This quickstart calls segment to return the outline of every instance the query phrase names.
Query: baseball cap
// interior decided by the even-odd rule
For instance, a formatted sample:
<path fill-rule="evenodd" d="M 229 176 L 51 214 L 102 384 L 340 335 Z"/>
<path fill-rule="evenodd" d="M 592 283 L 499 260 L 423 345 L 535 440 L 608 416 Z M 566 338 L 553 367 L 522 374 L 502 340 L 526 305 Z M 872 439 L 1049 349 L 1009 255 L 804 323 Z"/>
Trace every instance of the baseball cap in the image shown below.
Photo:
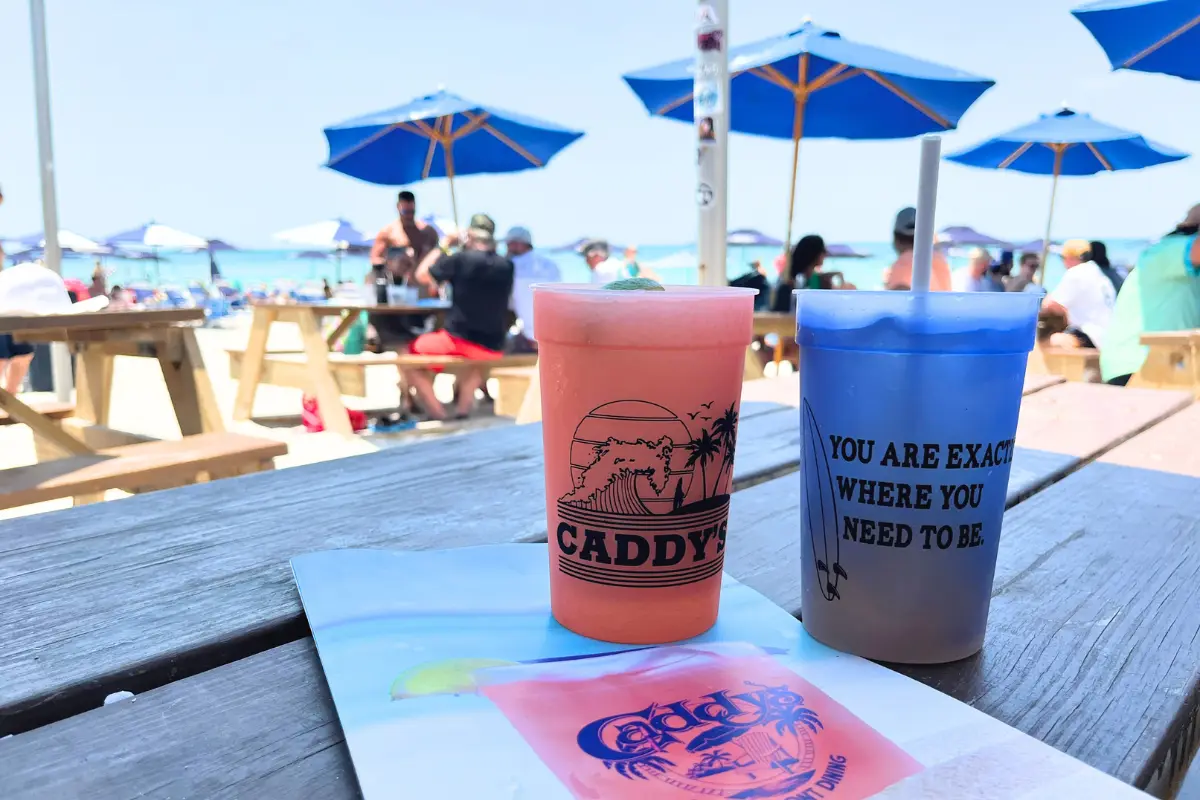
<path fill-rule="evenodd" d="M 495 223 L 488 215 L 480 213 L 472 216 L 469 223 L 468 233 L 477 237 L 490 240 L 494 237 L 495 229 Z"/>
<path fill-rule="evenodd" d="M 527 228 L 520 226 L 515 226 L 510 228 L 506 235 L 505 240 L 509 242 L 520 242 L 532 246 L 532 237 L 530 232 Z"/>
<path fill-rule="evenodd" d="M 1074 258 L 1079 259 L 1091 250 L 1090 245 L 1088 241 L 1081 239 L 1072 239 L 1065 242 L 1060 249 L 1060 255 L 1065 258 Z"/>
<path fill-rule="evenodd" d="M 894 232 L 898 234 L 909 236 L 915 235 L 916 223 L 916 209 L 913 207 L 907 207 L 900 210 L 896 217 L 894 225 Z"/>
<path fill-rule="evenodd" d="M 606 255 L 609 251 L 609 246 L 606 240 L 600 239 L 589 239 L 580 246 L 579 251 L 582 255 L 586 256 L 593 251 L 599 251 Z"/>

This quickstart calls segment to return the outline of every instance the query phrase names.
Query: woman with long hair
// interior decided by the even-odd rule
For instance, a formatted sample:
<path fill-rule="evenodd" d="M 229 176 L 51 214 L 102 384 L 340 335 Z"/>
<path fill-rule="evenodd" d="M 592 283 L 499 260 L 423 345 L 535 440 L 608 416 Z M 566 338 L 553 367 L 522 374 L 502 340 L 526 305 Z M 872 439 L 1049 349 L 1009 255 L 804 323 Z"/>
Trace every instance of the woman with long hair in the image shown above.
<path fill-rule="evenodd" d="M 1106 245 L 1099 241 L 1090 241 L 1089 250 L 1084 257 L 1084 261 L 1090 261 L 1096 264 L 1102 273 L 1111 283 L 1116 293 L 1120 292 L 1126 276 L 1114 267 L 1108 259 Z"/>
<path fill-rule="evenodd" d="M 826 255 L 825 242 L 820 235 L 810 234 L 801 238 L 792 249 L 786 276 L 782 275 L 776 286 L 771 308 L 773 312 L 788 313 L 792 311 L 792 290 L 797 289 L 821 288 L 816 272 L 823 263 Z"/>

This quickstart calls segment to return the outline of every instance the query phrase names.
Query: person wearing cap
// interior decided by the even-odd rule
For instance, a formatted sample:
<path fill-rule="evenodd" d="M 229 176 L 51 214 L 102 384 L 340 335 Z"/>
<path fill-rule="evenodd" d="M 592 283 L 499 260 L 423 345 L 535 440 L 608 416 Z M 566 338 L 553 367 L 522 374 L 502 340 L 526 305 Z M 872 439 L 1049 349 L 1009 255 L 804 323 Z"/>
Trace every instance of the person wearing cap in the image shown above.
<path fill-rule="evenodd" d="M 884 273 L 885 288 L 889 290 L 907 290 L 911 288 L 913 261 L 913 252 L 915 245 L 916 219 L 916 208 L 907 207 L 898 211 L 893 228 L 893 243 L 897 258 Z M 930 289 L 934 291 L 950 291 L 952 287 L 949 265 L 942 253 L 934 249 L 932 255 L 932 265 L 930 283 Z"/>
<path fill-rule="evenodd" d="M 1056 287 L 1043 300 L 1043 308 L 1065 312 L 1068 325 L 1065 332 L 1052 337 L 1051 343 L 1056 346 L 1103 348 L 1106 331 L 1110 323 L 1116 299 L 1116 292 L 1113 285 L 1095 262 L 1085 260 L 1090 246 L 1086 240 L 1072 239 L 1063 244 L 1060 253 L 1066 272 Z"/>
<path fill-rule="evenodd" d="M 530 231 L 526 228 L 518 226 L 510 229 L 506 236 L 506 254 L 514 266 L 514 285 L 512 297 L 512 308 L 518 319 L 520 331 L 513 339 L 512 350 L 519 352 L 536 352 L 537 348 L 534 328 L 532 284 L 562 281 L 561 272 L 557 264 L 534 249 Z"/>
<path fill-rule="evenodd" d="M 1125 385 L 1133 374 L 1140 370 L 1149 350 L 1139 342 L 1142 333 L 1200 329 L 1200 204 L 1192 207 L 1175 229 L 1140 254 L 1135 267 L 1126 278 L 1118 295 L 1100 356 L 1102 377 L 1110 384 Z"/>
<path fill-rule="evenodd" d="M 423 264 L 417 269 L 416 280 L 435 293 L 439 284 L 448 284 L 452 290 L 451 307 L 446 315 L 444 329 L 422 334 L 411 343 L 410 352 L 418 355 L 460 357 L 475 361 L 493 360 L 502 357 L 509 321 L 509 310 L 514 278 L 514 266 L 511 260 L 497 254 L 494 236 L 495 224 L 486 214 L 475 214 L 470 221 L 463 249 L 429 264 Z M 433 391 L 433 373 L 440 370 L 412 369 L 403 370 L 405 380 L 415 391 L 428 416 L 438 421 L 448 416 Z M 458 375 L 454 418 L 465 419 L 474 406 L 475 394 L 484 384 L 485 376 L 482 367 L 473 366 Z"/>
<path fill-rule="evenodd" d="M 590 282 L 604 284 L 626 277 L 625 263 L 611 256 L 608 242 L 597 239 L 586 242 L 580 249 L 590 272 Z"/>

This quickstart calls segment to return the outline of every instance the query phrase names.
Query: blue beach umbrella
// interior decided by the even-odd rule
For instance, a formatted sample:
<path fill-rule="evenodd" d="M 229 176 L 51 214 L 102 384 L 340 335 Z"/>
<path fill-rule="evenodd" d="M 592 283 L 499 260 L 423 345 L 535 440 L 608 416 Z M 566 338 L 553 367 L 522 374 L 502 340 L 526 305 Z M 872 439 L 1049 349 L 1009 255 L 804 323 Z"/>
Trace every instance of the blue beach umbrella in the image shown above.
<path fill-rule="evenodd" d="M 784 242 L 754 229 L 737 229 L 727 233 L 727 245 L 743 247 L 754 246 L 762 246 L 775 247 L 782 246 Z"/>
<path fill-rule="evenodd" d="M 452 207 L 456 227 L 458 218 L 453 182 L 455 176 L 514 172 L 543 167 L 555 155 L 584 134 L 545 121 L 469 101 L 442 90 L 399 106 L 355 118 L 324 129 L 329 148 L 328 168 L 368 182 L 385 185 L 401 185 L 439 177 L 449 178 Z"/>
<path fill-rule="evenodd" d="M 787 235 L 790 244 L 800 140 L 804 138 L 895 139 L 955 128 L 963 113 L 995 82 L 959 70 L 844 39 L 837 33 L 806 22 L 797 31 L 729 49 L 730 97 L 730 130 L 793 141 L 793 152 Z M 651 114 L 685 122 L 693 122 L 694 59 L 687 58 L 626 74 L 624 79 Z"/>
<path fill-rule="evenodd" d="M 741 255 L 740 260 L 745 264 L 745 248 L 754 246 L 771 247 L 782 247 L 784 242 L 755 229 L 737 229 L 727 233 L 726 243 L 728 247 L 738 247 Z"/>
<path fill-rule="evenodd" d="M 1200 80 L 1200 0 L 1150 0 L 1144 3 L 1133 0 L 1100 0 L 1075 9 L 1071 12 L 1089 31 L 1101 46 L 1114 69 L 1125 69 L 1173 75 L 1189 80 Z"/>
<path fill-rule="evenodd" d="M 938 244 L 948 247 L 959 247 L 970 246 L 1011 248 L 1011 243 L 998 239 L 967 226 L 948 226 L 941 231 L 937 239 Z"/>
<path fill-rule="evenodd" d="M 1138 133 L 1113 126 L 1067 108 L 1052 114 L 1041 115 L 1036 121 L 1001 134 L 977 145 L 946 156 L 947 160 L 975 167 L 1053 176 L 1050 206 L 1041 257 L 1043 269 L 1051 233 L 1057 183 L 1060 175 L 1085 176 L 1107 171 L 1132 170 L 1182 160 L 1190 155 L 1146 139 Z"/>

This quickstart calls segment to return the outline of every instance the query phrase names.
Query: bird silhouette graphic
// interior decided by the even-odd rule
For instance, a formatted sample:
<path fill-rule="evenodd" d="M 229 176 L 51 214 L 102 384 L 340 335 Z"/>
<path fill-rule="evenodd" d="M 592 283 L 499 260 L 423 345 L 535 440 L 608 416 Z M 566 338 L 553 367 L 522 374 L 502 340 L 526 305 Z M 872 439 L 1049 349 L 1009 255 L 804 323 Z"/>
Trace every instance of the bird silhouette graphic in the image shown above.
<path fill-rule="evenodd" d="M 695 412 L 687 412 L 688 418 L 694 421 L 696 418 L 700 413 L 699 411 Z"/>
<path fill-rule="evenodd" d="M 710 416 L 705 416 L 700 418 L 701 420 L 705 421 L 709 421 L 713 418 Z"/>
<path fill-rule="evenodd" d="M 701 404 L 701 407 L 707 409 L 711 409 L 711 407 L 713 403 L 713 401 L 709 401 L 708 403 Z"/>

